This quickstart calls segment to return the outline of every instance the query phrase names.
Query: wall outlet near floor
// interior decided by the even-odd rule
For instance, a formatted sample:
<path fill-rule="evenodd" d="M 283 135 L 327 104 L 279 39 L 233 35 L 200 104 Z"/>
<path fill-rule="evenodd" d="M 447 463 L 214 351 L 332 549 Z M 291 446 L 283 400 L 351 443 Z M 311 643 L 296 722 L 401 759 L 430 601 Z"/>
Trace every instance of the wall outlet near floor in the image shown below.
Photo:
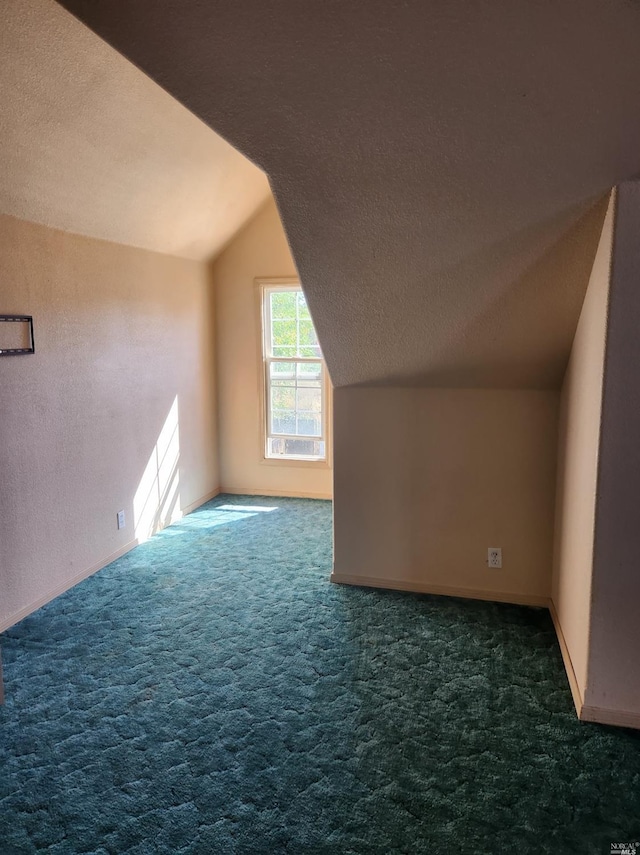
<path fill-rule="evenodd" d="M 488 559 L 487 563 L 489 568 L 499 569 L 502 568 L 502 549 L 499 547 L 488 547 Z"/>
<path fill-rule="evenodd" d="M 117 526 L 118 530 L 125 528 L 125 510 L 121 510 L 117 512 Z"/>

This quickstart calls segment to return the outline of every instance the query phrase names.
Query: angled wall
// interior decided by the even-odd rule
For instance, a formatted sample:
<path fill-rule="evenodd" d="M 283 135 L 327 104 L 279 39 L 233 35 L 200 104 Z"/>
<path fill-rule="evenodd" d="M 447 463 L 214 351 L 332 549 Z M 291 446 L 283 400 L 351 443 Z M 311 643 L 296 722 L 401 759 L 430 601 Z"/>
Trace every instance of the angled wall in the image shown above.
<path fill-rule="evenodd" d="M 36 354 L 0 358 L 0 592 L 0 628 L 4 628 L 92 572 L 216 490 L 218 483 L 215 413 L 212 294 L 207 268 L 204 264 L 60 232 L 5 216 L 0 218 L 0 312 L 34 315 Z M 116 512 L 125 509 L 126 529 L 117 530 Z"/>
<path fill-rule="evenodd" d="M 576 332 L 561 394 L 558 446 L 558 465 L 552 597 L 552 613 L 559 633 L 576 706 L 580 708 L 586 691 L 591 611 L 591 595 L 602 398 L 614 222 L 615 194 L 612 194 Z"/>
<path fill-rule="evenodd" d="M 629 182 L 619 185 L 611 199 L 562 392 L 553 595 L 553 612 L 578 713 L 582 719 L 640 728 L 640 681 L 637 674 L 640 657 L 640 626 L 636 617 L 640 594 L 640 530 L 637 519 L 640 502 L 640 341 L 638 334 L 640 327 L 640 243 L 640 183 Z"/>
<path fill-rule="evenodd" d="M 640 600 L 640 527 L 638 520 L 640 499 L 640 182 L 627 182 L 617 187 L 617 196 L 611 270 L 611 279 L 604 375 L 594 548 L 590 644 L 588 674 L 582 718 L 640 727 L 640 622 L 637 617 Z"/>

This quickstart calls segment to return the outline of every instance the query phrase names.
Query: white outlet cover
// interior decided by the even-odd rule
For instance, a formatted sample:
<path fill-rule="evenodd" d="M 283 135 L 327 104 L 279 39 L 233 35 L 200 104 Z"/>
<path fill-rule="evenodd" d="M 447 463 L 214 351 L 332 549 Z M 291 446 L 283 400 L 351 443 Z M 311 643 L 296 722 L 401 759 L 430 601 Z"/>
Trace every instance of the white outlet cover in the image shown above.
<path fill-rule="evenodd" d="M 117 512 L 117 526 L 119 530 L 124 528 L 125 526 L 125 514 L 124 510 L 121 510 Z"/>
<path fill-rule="evenodd" d="M 499 547 L 488 547 L 488 559 L 487 563 L 490 568 L 498 569 L 502 568 L 502 549 Z"/>

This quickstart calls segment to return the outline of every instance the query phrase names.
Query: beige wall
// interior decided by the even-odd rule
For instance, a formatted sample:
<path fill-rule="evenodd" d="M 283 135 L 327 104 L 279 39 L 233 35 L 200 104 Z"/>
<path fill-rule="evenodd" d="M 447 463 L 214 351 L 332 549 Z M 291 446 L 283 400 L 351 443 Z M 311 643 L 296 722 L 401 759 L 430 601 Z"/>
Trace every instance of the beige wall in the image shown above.
<path fill-rule="evenodd" d="M 198 260 L 208 260 L 225 245 L 271 193 L 264 174 L 136 67 L 52 0 L 3 0 L 1 5 L 0 48 L 0 89 L 2 93 L 2 122 L 0 126 L 0 212 L 69 232 Z"/>
<path fill-rule="evenodd" d="M 372 388 L 341 388 L 334 392 L 335 516 L 335 579 L 394 587 L 544 604 L 550 593 L 558 394 L 551 391 L 453 390 Z M 503 547 L 503 569 L 487 569 L 487 547 Z"/>
<path fill-rule="evenodd" d="M 562 389 L 560 413 L 552 601 L 580 695 L 583 699 L 587 683 L 594 534 L 603 378 L 609 292 L 609 281 L 614 220 L 614 200 L 612 194 L 575 337 Z"/>
<path fill-rule="evenodd" d="M 218 484 L 215 426 L 212 295 L 206 265 L 68 234 L 3 216 L 0 220 L 0 312 L 34 315 L 36 355 L 0 358 L 0 592 L 0 627 L 4 627 L 134 542 L 165 521 L 214 491 Z M 126 529 L 116 530 L 116 511 L 126 511 Z"/>
<path fill-rule="evenodd" d="M 239 492 L 284 495 L 299 495 L 328 498 L 332 495 L 332 471 L 328 466 L 262 461 L 260 386 L 262 381 L 259 307 L 255 279 L 261 277 L 296 277 L 296 270 L 275 204 L 271 200 L 239 234 L 217 260 L 212 273 L 216 288 L 216 340 L 217 346 L 220 477 L 223 490 Z"/>

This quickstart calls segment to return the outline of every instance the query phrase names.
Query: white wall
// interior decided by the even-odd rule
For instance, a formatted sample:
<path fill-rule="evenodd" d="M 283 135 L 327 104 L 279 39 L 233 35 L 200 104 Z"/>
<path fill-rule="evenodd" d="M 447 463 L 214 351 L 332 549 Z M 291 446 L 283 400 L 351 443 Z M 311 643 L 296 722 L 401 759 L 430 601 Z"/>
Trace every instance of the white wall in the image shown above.
<path fill-rule="evenodd" d="M 458 390 L 375 388 L 340 388 L 334 392 L 335 429 L 335 580 L 521 602 L 545 603 L 550 594 L 558 394 L 551 391 Z M 503 547 L 503 569 L 487 569 L 487 547 Z"/>
<path fill-rule="evenodd" d="M 0 358 L 0 593 L 0 627 L 6 627 L 37 606 L 215 491 L 218 486 L 212 292 L 207 265 L 57 231 L 8 217 L 0 217 L 0 306 L 3 313 L 34 315 L 36 354 Z M 126 510 L 127 528 L 117 531 L 116 511 Z"/>
<path fill-rule="evenodd" d="M 216 288 L 216 339 L 217 347 L 220 474 L 222 488 L 227 491 L 253 494 L 295 495 L 330 498 L 332 494 L 332 469 L 327 465 L 263 460 L 260 399 L 260 385 L 262 381 L 260 315 L 255 278 L 296 277 L 296 270 L 275 204 L 271 200 L 238 235 L 214 263 L 212 273 Z"/>

